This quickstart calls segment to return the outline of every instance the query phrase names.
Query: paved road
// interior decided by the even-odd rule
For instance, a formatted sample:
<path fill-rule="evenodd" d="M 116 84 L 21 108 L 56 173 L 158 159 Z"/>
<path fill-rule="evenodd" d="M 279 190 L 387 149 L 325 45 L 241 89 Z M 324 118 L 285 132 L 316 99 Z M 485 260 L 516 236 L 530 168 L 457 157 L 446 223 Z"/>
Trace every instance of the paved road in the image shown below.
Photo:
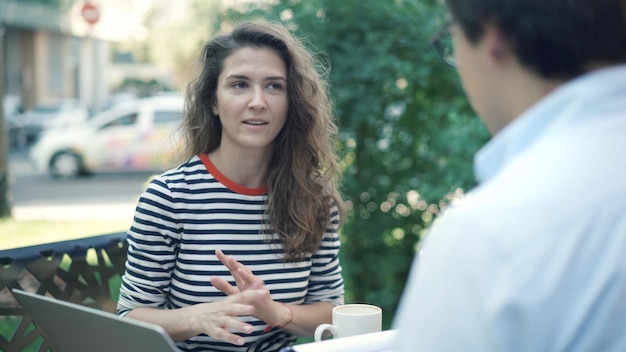
<path fill-rule="evenodd" d="M 9 156 L 9 166 L 12 179 L 12 209 L 13 217 L 17 219 L 84 219 L 92 218 L 115 219 L 132 219 L 135 205 L 150 175 L 146 173 L 122 173 L 100 174 L 73 180 L 55 180 L 44 174 L 37 174 L 29 163 L 26 152 L 12 152 Z"/>

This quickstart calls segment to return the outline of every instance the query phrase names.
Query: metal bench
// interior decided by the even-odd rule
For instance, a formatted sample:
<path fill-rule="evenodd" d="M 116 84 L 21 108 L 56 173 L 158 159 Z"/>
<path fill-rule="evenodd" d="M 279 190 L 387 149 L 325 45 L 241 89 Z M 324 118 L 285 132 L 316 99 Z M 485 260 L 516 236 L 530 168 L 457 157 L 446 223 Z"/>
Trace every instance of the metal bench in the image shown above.
<path fill-rule="evenodd" d="M 128 246 L 125 233 L 114 233 L 104 235 L 0 251 L 0 351 L 8 352 L 35 351 L 47 351 L 51 349 L 46 342 L 45 333 L 39 329 L 13 296 L 11 289 L 18 289 L 52 297 L 115 313 L 118 289 L 124 269 Z"/>

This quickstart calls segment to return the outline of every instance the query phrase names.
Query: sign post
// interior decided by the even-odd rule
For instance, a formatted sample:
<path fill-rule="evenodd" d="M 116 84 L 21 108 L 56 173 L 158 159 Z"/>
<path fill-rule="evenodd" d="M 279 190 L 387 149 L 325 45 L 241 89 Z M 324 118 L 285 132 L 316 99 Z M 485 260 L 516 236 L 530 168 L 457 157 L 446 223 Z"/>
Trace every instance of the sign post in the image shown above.
<path fill-rule="evenodd" d="M 9 118 L 3 114 L 4 81 L 3 62 L 2 58 L 3 50 L 3 43 L 5 31 L 5 27 L 0 23 L 0 218 L 11 216 L 10 191 L 9 173 L 8 154 L 9 143 L 8 142 L 8 131 L 4 130 L 6 125 L 4 119 Z"/>
<path fill-rule="evenodd" d="M 87 0 L 82 6 L 81 11 L 82 18 L 89 24 L 89 29 L 86 38 L 91 41 L 92 68 L 90 78 L 91 76 L 91 96 L 90 103 L 91 111 L 95 113 L 98 100 L 98 89 L 96 75 L 98 64 L 98 57 L 97 42 L 93 34 L 93 27 L 100 19 L 100 11 L 96 5 Z"/>

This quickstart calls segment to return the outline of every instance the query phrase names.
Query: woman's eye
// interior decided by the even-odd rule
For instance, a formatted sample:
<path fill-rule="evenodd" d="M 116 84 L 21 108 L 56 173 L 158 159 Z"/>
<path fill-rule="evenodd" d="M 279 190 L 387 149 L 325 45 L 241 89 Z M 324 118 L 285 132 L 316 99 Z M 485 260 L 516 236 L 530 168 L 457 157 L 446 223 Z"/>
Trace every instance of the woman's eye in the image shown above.
<path fill-rule="evenodd" d="M 247 86 L 248 85 L 244 82 L 234 82 L 232 85 L 233 88 L 246 88 Z"/>
<path fill-rule="evenodd" d="M 283 85 L 279 83 L 270 83 L 267 87 L 273 90 L 281 90 L 283 89 Z"/>

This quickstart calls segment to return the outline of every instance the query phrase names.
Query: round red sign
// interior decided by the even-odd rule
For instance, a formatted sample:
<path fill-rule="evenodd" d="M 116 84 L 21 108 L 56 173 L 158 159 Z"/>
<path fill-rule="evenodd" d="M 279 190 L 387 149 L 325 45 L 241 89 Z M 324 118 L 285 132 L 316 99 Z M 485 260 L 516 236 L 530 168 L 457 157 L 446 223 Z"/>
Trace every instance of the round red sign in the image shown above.
<path fill-rule="evenodd" d="M 93 25 L 99 21 L 100 15 L 98 8 L 90 2 L 86 2 L 83 6 L 81 12 L 82 16 L 85 21 L 91 25 Z"/>

